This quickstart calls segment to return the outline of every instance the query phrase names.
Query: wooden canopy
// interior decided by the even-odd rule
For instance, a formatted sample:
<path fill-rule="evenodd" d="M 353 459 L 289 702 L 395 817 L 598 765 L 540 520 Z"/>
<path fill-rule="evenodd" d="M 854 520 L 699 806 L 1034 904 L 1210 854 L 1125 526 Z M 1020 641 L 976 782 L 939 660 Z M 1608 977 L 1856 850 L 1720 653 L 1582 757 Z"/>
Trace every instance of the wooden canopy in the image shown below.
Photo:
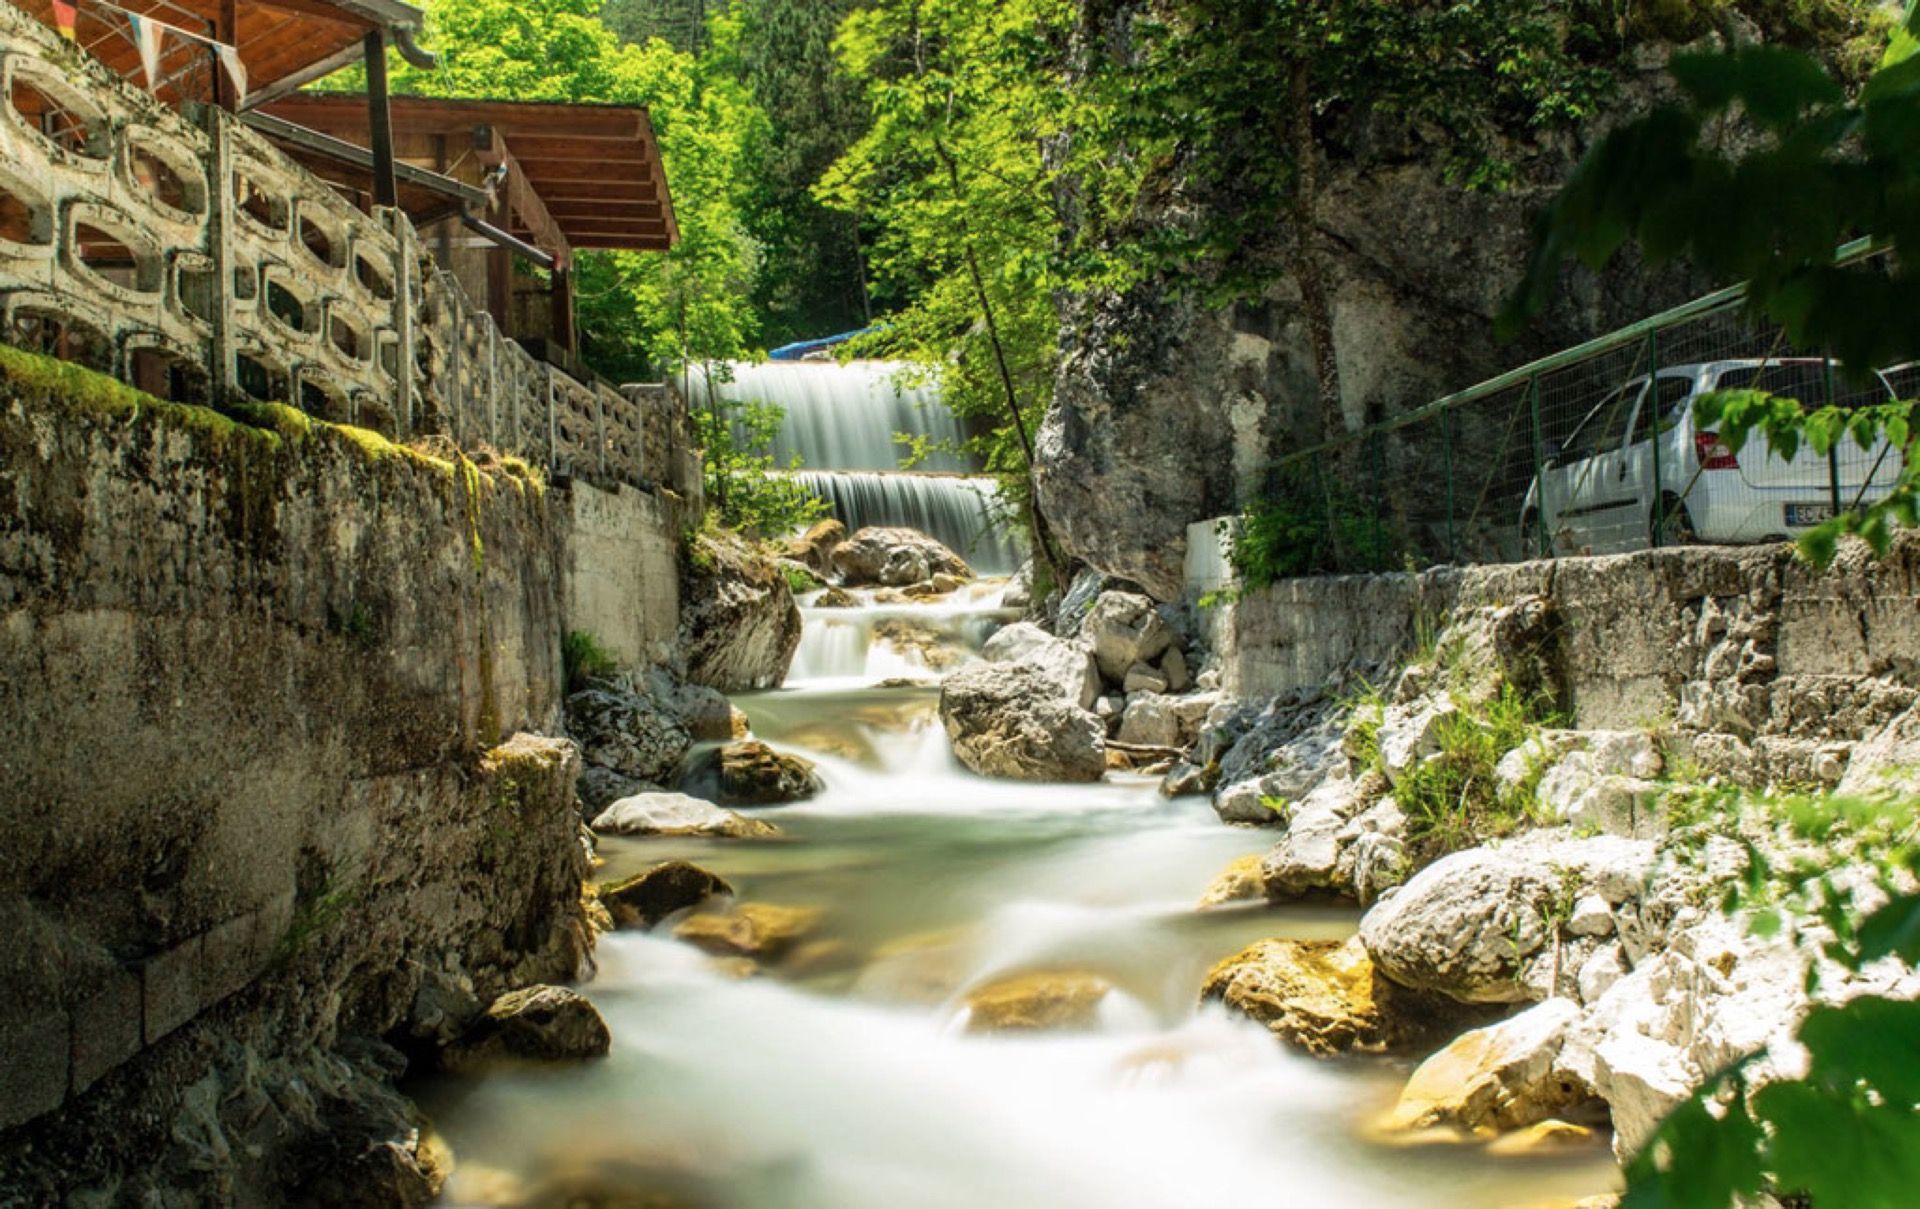
<path fill-rule="evenodd" d="M 247 89 L 239 107 L 257 105 L 363 58 L 367 35 L 377 32 L 397 37 L 404 48 L 422 25 L 421 10 L 397 0 L 112 0 L 111 4 L 77 0 L 76 40 L 81 47 L 120 74 L 147 87 L 164 102 L 225 100 L 206 44 L 174 35 L 163 39 L 158 81 L 148 81 L 122 10 L 138 13 L 176 28 L 235 47 L 247 73 Z M 51 0 L 12 0 L 16 5 L 48 25 L 55 24 Z"/>
<path fill-rule="evenodd" d="M 391 106 L 395 159 L 448 176 L 468 176 L 477 164 L 501 203 L 490 218 L 511 234 L 565 260 L 573 248 L 666 250 L 679 238 L 668 187 L 648 113 L 644 107 L 547 102 L 517 102 L 393 96 Z M 347 143 L 366 147 L 370 133 L 368 99 L 354 94 L 299 93 L 264 104 L 262 113 Z M 283 143 L 290 152 L 312 163 L 313 152 Z M 337 179 L 338 167 L 322 172 Z"/>

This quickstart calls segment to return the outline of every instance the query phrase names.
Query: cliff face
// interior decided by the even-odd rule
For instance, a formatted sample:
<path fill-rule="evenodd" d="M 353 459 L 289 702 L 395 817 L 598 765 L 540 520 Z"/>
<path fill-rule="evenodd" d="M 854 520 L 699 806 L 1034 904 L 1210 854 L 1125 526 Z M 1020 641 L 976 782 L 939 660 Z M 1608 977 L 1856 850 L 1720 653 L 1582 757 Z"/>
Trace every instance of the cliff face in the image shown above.
<path fill-rule="evenodd" d="M 404 1105 L 387 1086 L 402 1062 L 383 1041 L 442 1035 L 493 994 L 528 981 L 571 978 L 584 956 L 572 745 L 528 734 L 558 723 L 564 527 L 536 482 L 436 459 L 270 408 L 251 426 L 146 399 L 103 379 L 0 349 L 0 930 L 0 1144 L 0 1197 L 47 1204 L 81 1188 L 157 1189 L 195 1203 L 355 1202 L 366 1178 L 401 1190 L 431 1185 Z M 312 1191 L 316 1170 L 342 1181 L 337 1198 Z"/>
<path fill-rule="evenodd" d="M 1067 299 L 1055 399 L 1038 437 L 1037 487 L 1042 508 L 1072 554 L 1104 572 L 1132 580 L 1164 600 L 1178 595 L 1187 524 L 1233 510 L 1261 489 L 1264 464 L 1319 438 L 1315 380 L 1297 283 L 1282 271 L 1259 295 L 1226 307 L 1209 306 L 1196 285 L 1157 275 L 1130 289 Z M 1631 265 L 1571 276 L 1558 304 L 1519 342 L 1503 348 L 1492 337 L 1493 317 L 1526 266 L 1531 215 L 1565 177 L 1595 131 L 1512 148 L 1518 183 L 1505 193 L 1478 193 L 1447 183 L 1435 155 L 1363 114 L 1329 119 L 1316 244 L 1327 276 L 1347 424 L 1360 428 L 1692 296 L 1703 285 L 1678 273 L 1650 275 Z M 1138 223 L 1199 227 L 1225 217 L 1232 202 L 1176 179 L 1138 212 Z M 1649 51 L 1621 79 L 1611 114 L 1630 113 L 1650 102 L 1664 78 L 1662 56 Z M 1089 2 L 1090 46 L 1124 47 L 1125 6 Z M 1278 246 L 1248 244 L 1243 257 L 1250 262 L 1281 263 Z M 1272 154 L 1251 140 L 1244 155 Z"/>

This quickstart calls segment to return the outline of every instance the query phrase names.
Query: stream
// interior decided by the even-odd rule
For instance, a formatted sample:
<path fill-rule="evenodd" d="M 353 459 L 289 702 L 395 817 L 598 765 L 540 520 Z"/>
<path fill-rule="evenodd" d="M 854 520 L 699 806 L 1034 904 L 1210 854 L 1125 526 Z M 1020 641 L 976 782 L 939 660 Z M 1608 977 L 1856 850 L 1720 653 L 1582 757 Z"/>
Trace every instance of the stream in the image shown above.
<path fill-rule="evenodd" d="M 987 781 L 962 770 L 948 751 L 928 663 L 967 658 L 1000 619 L 985 583 L 944 604 L 806 611 L 805 637 L 788 688 L 736 698 L 758 738 L 818 760 L 827 791 L 811 801 L 759 812 L 786 832 L 782 841 L 604 838 L 602 881 L 684 857 L 729 879 L 743 901 L 819 908 L 823 922 L 778 966 L 751 978 L 670 937 L 672 925 L 602 937 L 597 976 L 584 987 L 614 1032 L 612 1056 L 587 1065 L 433 1081 L 415 1091 L 459 1160 L 441 1204 L 832 1209 L 1100 1209 L 1237 1205 L 1526 1206 L 1564 1204 L 1609 1188 L 1613 1170 L 1603 1147 L 1571 1156 L 1494 1159 L 1473 1145 L 1392 1145 L 1366 1140 L 1365 1121 L 1391 1104 L 1409 1067 L 1377 1058 L 1325 1062 L 1290 1052 L 1258 1025 L 1195 1001 L 1207 968 L 1261 937 L 1342 938 L 1355 930 L 1357 911 L 1333 905 L 1196 911 L 1193 903 L 1227 862 L 1271 846 L 1270 834 L 1222 826 L 1203 797 L 1166 801 L 1150 778 L 1113 774 L 1101 785 L 1059 786 Z M 965 994 L 993 978 L 1030 971 L 1086 971 L 1113 984 L 1090 1031 L 1023 1034 L 967 1033 Z M 901 620 L 920 622 L 939 642 L 901 646 L 874 637 Z"/>

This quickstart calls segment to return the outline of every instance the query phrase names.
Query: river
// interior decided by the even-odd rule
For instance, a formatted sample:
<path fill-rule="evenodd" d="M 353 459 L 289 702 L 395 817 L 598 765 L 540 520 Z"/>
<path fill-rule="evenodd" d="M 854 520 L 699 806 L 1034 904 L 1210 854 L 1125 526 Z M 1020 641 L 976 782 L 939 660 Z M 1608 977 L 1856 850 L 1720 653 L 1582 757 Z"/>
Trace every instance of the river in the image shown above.
<path fill-rule="evenodd" d="M 1260 937 L 1343 938 L 1357 925 L 1352 909 L 1329 906 L 1195 911 L 1194 901 L 1227 862 L 1270 845 L 1269 834 L 1221 826 L 1203 797 L 1166 801 L 1149 778 L 1115 775 L 1097 786 L 1052 786 L 983 781 L 960 768 L 947 750 L 932 684 L 873 687 L 878 681 L 929 675 L 914 656 L 870 640 L 875 625 L 903 615 L 927 620 L 961 658 L 996 622 L 988 591 L 954 605 L 809 611 L 796 677 L 782 690 L 738 698 L 758 738 L 817 759 L 828 788 L 815 800 L 762 812 L 786 833 L 770 842 L 606 838 L 605 881 L 678 857 L 695 861 L 733 882 L 741 900 L 821 908 L 821 926 L 783 965 L 750 978 L 669 937 L 670 927 L 603 937 L 597 976 L 584 987 L 615 1035 L 610 1058 L 576 1068 L 509 1070 L 415 1089 L 460 1161 L 442 1203 L 791 1209 L 1174 1209 L 1192 1206 L 1530 1206 L 1566 1203 L 1610 1185 L 1605 1153 L 1501 1161 L 1464 1145 L 1393 1146 L 1366 1140 L 1365 1121 L 1391 1103 L 1408 1067 L 1377 1058 L 1324 1062 L 1290 1052 L 1258 1026 L 1195 1000 L 1208 966 Z M 965 993 L 997 977 L 1027 971 L 1086 971 L 1112 983 L 1091 1031 L 987 1036 L 966 1031 Z"/>

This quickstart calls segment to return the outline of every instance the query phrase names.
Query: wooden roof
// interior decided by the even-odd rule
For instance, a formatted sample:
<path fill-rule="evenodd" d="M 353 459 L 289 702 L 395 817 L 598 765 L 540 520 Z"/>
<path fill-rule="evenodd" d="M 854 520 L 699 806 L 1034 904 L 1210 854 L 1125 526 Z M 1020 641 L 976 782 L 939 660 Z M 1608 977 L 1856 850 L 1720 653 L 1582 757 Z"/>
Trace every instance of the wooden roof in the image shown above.
<path fill-rule="evenodd" d="M 653 250 L 669 249 L 679 238 L 670 194 L 647 109 L 638 106 L 453 99 L 393 96 L 391 110 L 397 159 L 447 173 L 470 157 L 490 169 L 503 165 L 508 169 L 502 194 L 505 219 L 492 219 L 516 235 L 551 251 L 573 248 Z M 261 112 L 366 147 L 370 129 L 366 97 L 357 94 L 299 93 L 270 102 Z"/>
<path fill-rule="evenodd" d="M 417 31 L 423 22 L 420 10 L 397 0 L 113 0 L 113 9 L 88 0 L 78 0 L 77 43 L 124 77 L 149 86 L 121 9 L 137 12 L 191 33 L 214 37 L 226 10 L 231 10 L 237 28 L 232 41 L 247 69 L 249 106 L 360 60 L 366 34 L 377 28 L 393 31 Z M 151 90 L 166 102 L 211 99 L 209 56 L 205 45 L 178 36 L 163 40 L 159 87 Z M 13 0 L 16 6 L 52 26 L 52 0 Z"/>

